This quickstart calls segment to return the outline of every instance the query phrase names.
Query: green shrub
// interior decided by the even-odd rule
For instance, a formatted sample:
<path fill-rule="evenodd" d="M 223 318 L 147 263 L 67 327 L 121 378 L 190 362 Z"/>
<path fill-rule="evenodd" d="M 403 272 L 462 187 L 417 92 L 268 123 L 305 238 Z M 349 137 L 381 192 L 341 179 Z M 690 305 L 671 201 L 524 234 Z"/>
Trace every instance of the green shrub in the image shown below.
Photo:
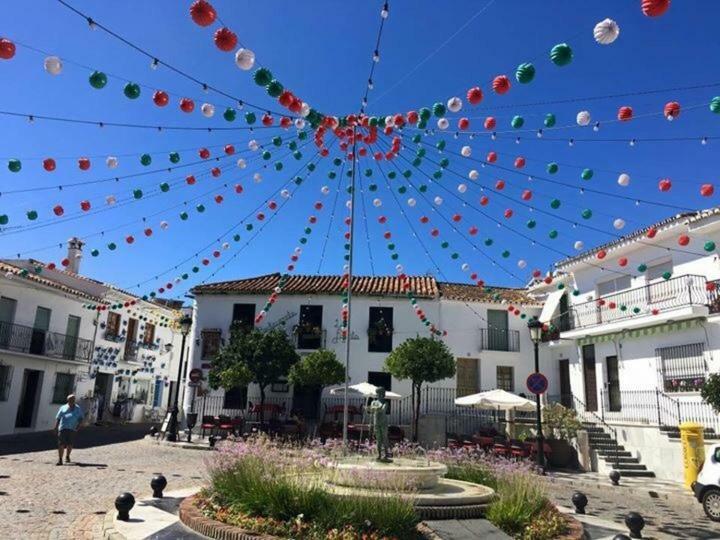
<path fill-rule="evenodd" d="M 547 502 L 544 491 L 539 481 L 529 474 L 520 473 L 501 477 L 497 481 L 497 498 L 489 507 L 486 516 L 489 521 L 507 533 L 514 536 L 522 534 L 524 530 L 546 506 Z"/>

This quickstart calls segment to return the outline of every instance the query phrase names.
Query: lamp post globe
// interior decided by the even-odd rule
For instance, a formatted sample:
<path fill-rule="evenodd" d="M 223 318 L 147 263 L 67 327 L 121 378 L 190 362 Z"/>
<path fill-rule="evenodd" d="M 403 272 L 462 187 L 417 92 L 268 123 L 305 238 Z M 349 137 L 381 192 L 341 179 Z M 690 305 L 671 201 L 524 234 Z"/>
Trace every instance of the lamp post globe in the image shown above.
<path fill-rule="evenodd" d="M 173 442 L 178 441 L 178 433 L 179 427 L 178 416 L 179 412 L 178 403 L 178 399 L 180 391 L 180 386 L 182 382 L 182 372 L 185 349 L 186 339 L 192 325 L 192 318 L 188 315 L 184 315 L 177 321 L 182 337 L 179 363 L 178 367 L 177 382 L 173 400 L 173 404 L 170 413 L 171 414 L 168 426 L 168 430 L 166 436 L 166 440 Z"/>

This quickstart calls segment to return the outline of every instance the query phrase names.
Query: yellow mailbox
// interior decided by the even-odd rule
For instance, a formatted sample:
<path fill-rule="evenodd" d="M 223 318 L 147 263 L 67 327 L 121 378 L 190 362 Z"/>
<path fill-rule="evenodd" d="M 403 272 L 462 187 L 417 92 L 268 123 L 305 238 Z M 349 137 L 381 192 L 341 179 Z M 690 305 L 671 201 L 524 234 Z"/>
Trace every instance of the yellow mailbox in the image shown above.
<path fill-rule="evenodd" d="M 705 457 L 704 440 L 704 427 L 700 424 L 692 422 L 684 422 L 679 426 L 682 446 L 684 467 L 684 483 L 687 488 L 690 488 L 692 483 L 696 480 L 702 466 Z"/>

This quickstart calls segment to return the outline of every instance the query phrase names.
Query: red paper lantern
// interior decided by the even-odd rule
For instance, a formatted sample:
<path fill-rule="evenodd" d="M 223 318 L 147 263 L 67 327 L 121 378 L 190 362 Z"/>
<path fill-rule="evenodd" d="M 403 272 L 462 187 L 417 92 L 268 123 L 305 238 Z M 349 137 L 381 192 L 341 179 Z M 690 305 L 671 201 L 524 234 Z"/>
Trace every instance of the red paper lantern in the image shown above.
<path fill-rule="evenodd" d="M 605 258 L 606 256 L 606 251 L 601 249 L 597 252 L 596 257 L 601 260 Z"/>
<path fill-rule="evenodd" d="M 243 192 L 243 188 L 241 184 L 236 184 L 234 187 L 234 189 L 237 194 L 241 194 Z"/>
<path fill-rule="evenodd" d="M 690 243 L 690 239 L 688 235 L 683 234 L 678 237 L 678 244 L 681 246 L 686 246 Z"/>
<path fill-rule="evenodd" d="M 513 210 L 511 209 L 506 209 L 504 212 L 504 216 L 506 219 L 510 219 L 513 215 Z"/>
<path fill-rule="evenodd" d="M 214 35 L 214 41 L 217 47 L 221 50 L 226 52 L 231 51 L 236 47 L 238 40 L 236 34 L 226 27 L 222 27 L 217 30 Z"/>
<path fill-rule="evenodd" d="M 195 105 L 193 100 L 189 98 L 182 98 L 180 101 L 180 108 L 183 112 L 187 113 L 191 113 L 194 109 Z"/>
<path fill-rule="evenodd" d="M 188 175 L 186 178 L 186 183 L 189 185 L 194 185 L 196 182 L 196 180 L 194 176 L 192 175 Z"/>
<path fill-rule="evenodd" d="M 52 158 L 47 158 L 43 160 L 43 167 L 46 171 L 51 172 L 55 170 L 56 168 L 56 163 L 54 159 Z"/>
<path fill-rule="evenodd" d="M 270 201 L 268 204 L 268 208 L 271 210 L 276 210 L 278 206 L 276 202 L 274 201 Z"/>
<path fill-rule="evenodd" d="M 424 224 L 428 223 L 429 222 L 429 218 L 427 216 L 424 216 L 420 217 L 420 222 Z"/>
<path fill-rule="evenodd" d="M 278 98 L 278 102 L 284 107 L 289 107 L 293 101 L 294 97 L 292 93 L 288 90 L 284 90 L 280 95 Z"/>
<path fill-rule="evenodd" d="M 500 179 L 496 181 L 495 188 L 498 190 L 503 190 L 505 187 L 505 181 L 501 179 Z"/>
<path fill-rule="evenodd" d="M 280 125 L 282 128 L 287 129 L 292 126 L 292 122 L 291 118 L 287 117 L 282 117 L 280 121 Z"/>
<path fill-rule="evenodd" d="M 153 232 L 151 228 L 146 228 L 144 231 L 145 236 L 148 237 L 152 236 Z"/>
<path fill-rule="evenodd" d="M 82 210 L 86 212 L 90 210 L 91 206 L 91 204 L 88 200 L 84 200 L 80 202 L 80 206 Z"/>
<path fill-rule="evenodd" d="M 619 266 L 624 267 L 628 264 L 628 259 L 625 257 L 621 257 L 618 261 Z"/>
<path fill-rule="evenodd" d="M 89 159 L 85 157 L 82 157 L 78 159 L 78 166 L 81 170 L 86 171 L 90 169 L 91 163 Z"/>
<path fill-rule="evenodd" d="M 660 310 L 656 308 L 654 308 L 654 310 L 653 308 L 651 312 L 652 314 L 653 315 L 658 315 L 660 312 Z"/>
<path fill-rule="evenodd" d="M 534 269 L 532 273 L 533 277 L 537 278 L 541 276 L 541 271 L 538 269 Z"/>
<path fill-rule="evenodd" d="M 218 177 L 221 175 L 221 171 L 220 168 L 216 167 L 211 168 L 211 172 L 212 176 L 217 178 Z"/>
<path fill-rule="evenodd" d="M 674 101 L 672 102 L 668 102 L 664 107 L 664 116 L 668 119 L 673 119 L 678 117 L 680 113 L 681 109 L 680 104 Z"/>
<path fill-rule="evenodd" d="M 714 193 L 714 186 L 711 184 L 703 184 L 700 189 L 700 192 L 703 197 L 709 197 L 713 195 Z"/>
<path fill-rule="evenodd" d="M 272 116 L 272 115 L 265 113 L 267 114 L 264 114 L 261 121 L 264 126 L 268 127 L 273 125 L 274 120 Z"/>
<path fill-rule="evenodd" d="M 527 189 L 523 191 L 521 196 L 522 200 L 527 201 L 529 201 L 532 197 L 532 191 Z"/>
<path fill-rule="evenodd" d="M 467 92 L 467 99 L 470 104 L 475 105 L 479 104 L 483 98 L 483 93 L 480 87 L 471 87 Z"/>
<path fill-rule="evenodd" d="M 299 98 L 295 97 L 292 102 L 288 107 L 289 110 L 294 113 L 298 113 L 301 111 L 303 103 Z"/>
<path fill-rule="evenodd" d="M 526 161 L 524 157 L 520 156 L 515 159 L 514 166 L 519 169 L 524 168 Z"/>
<path fill-rule="evenodd" d="M 215 250 L 214 252 L 213 250 L 213 257 L 218 258 L 219 258 L 221 254 L 220 251 Z"/>
<path fill-rule="evenodd" d="M 458 120 L 458 121 L 457 125 L 459 130 L 466 130 L 469 128 L 470 122 L 468 118 L 464 117 L 463 117 Z"/>
<path fill-rule="evenodd" d="M 657 233 L 657 231 L 654 227 L 650 227 L 647 231 L 646 234 L 647 238 L 649 238 L 651 239 L 655 237 Z"/>
<path fill-rule="evenodd" d="M 12 59 L 15 55 L 16 51 L 16 47 L 14 43 L 5 37 L 0 40 L 0 58 L 5 60 Z"/>
<path fill-rule="evenodd" d="M 154 92 L 152 99 L 155 105 L 162 107 L 166 106 L 169 102 L 169 97 L 167 93 L 161 90 L 158 90 Z"/>
<path fill-rule="evenodd" d="M 204 159 L 208 159 L 210 156 L 210 151 L 206 148 L 201 148 L 198 153 L 200 158 Z"/>
<path fill-rule="evenodd" d="M 618 111 L 617 118 L 621 121 L 628 121 L 632 119 L 633 114 L 633 110 L 631 107 L 627 106 L 622 106 Z"/>
<path fill-rule="evenodd" d="M 551 284 L 552 282 L 552 276 L 546 276 L 543 281 L 544 281 L 545 284 Z"/>
<path fill-rule="evenodd" d="M 658 187 L 661 192 L 667 192 L 671 190 L 672 184 L 671 180 L 667 178 L 663 179 L 661 179 L 658 184 Z"/>
<path fill-rule="evenodd" d="M 235 153 L 235 149 L 233 145 L 231 144 L 226 144 L 224 148 L 224 153 L 225 151 L 226 155 L 232 155 Z"/>
<path fill-rule="evenodd" d="M 492 86 L 493 89 L 496 93 L 501 95 L 507 93 L 509 90 L 511 85 L 508 77 L 504 75 L 499 75 L 493 79 Z"/>
<path fill-rule="evenodd" d="M 131 235 L 128 235 L 125 240 L 126 240 L 127 243 L 130 244 L 134 243 L 135 238 Z"/>
<path fill-rule="evenodd" d="M 455 214 L 452 216 L 452 220 L 455 222 L 457 222 L 461 221 L 462 217 L 460 214 Z"/>
<path fill-rule="evenodd" d="M 190 6 L 190 12 L 192 20 L 197 24 L 201 26 L 209 26 L 216 20 L 217 14 L 213 6 L 205 0 L 197 0 Z"/>
<path fill-rule="evenodd" d="M 433 228 L 430 233 L 432 235 L 430 236 L 437 237 L 439 234 L 439 230 L 435 228 Z"/>
<path fill-rule="evenodd" d="M 215 196 L 214 199 L 217 204 L 221 204 L 223 201 L 224 200 L 223 196 L 218 194 L 218 195 Z"/>
<path fill-rule="evenodd" d="M 497 153 L 494 151 L 489 151 L 486 157 L 486 161 L 490 163 L 493 163 L 497 161 Z"/>
<path fill-rule="evenodd" d="M 265 214 L 261 212 L 257 213 L 256 217 L 258 221 L 263 221 L 265 218 Z"/>
<path fill-rule="evenodd" d="M 206 259 L 202 259 L 201 263 L 205 266 L 208 266 L 210 264 L 210 260 L 205 258 Z"/>
<path fill-rule="evenodd" d="M 706 282 L 706 290 L 711 292 L 715 290 L 716 290 L 716 286 L 715 282 Z"/>
<path fill-rule="evenodd" d="M 323 207 L 323 203 L 319 201 L 316 201 L 314 204 L 314 208 L 317 210 L 321 210 Z"/>
<path fill-rule="evenodd" d="M 63 215 L 64 213 L 64 209 L 61 205 L 57 205 L 53 207 L 53 213 L 57 216 L 59 217 Z"/>
<path fill-rule="evenodd" d="M 614 309 L 618 306 L 617 305 L 615 302 L 611 301 L 608 304 L 608 308 L 610 309 Z"/>
<path fill-rule="evenodd" d="M 61 261 L 61 265 L 66 267 L 69 266 L 70 262 L 69 259 L 65 258 Z"/>
<path fill-rule="evenodd" d="M 658 17 L 664 14 L 668 9 L 670 5 L 670 0 L 642 0 L 641 7 L 643 14 L 648 17 Z"/>
<path fill-rule="evenodd" d="M 412 110 L 414 111 L 410 111 L 406 114 L 407 120 L 408 124 L 416 124 L 419 120 L 419 116 L 417 112 L 417 111 Z"/>
<path fill-rule="evenodd" d="M 483 195 L 480 199 L 480 203 L 482 206 L 486 206 L 489 202 L 489 198 L 487 196 Z"/>
<path fill-rule="evenodd" d="M 495 128 L 496 126 L 496 121 L 494 117 L 487 117 L 484 121 L 484 128 L 487 130 L 491 130 Z"/>
<path fill-rule="evenodd" d="M 475 236 L 478 232 L 478 228 L 474 225 L 470 227 L 468 231 L 471 236 Z"/>

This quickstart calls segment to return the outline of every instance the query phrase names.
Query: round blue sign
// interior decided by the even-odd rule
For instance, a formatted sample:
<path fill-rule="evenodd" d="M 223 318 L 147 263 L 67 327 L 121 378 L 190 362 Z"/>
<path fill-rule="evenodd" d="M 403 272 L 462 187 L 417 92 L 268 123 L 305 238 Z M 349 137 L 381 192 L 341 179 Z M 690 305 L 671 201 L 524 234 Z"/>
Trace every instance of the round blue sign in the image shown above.
<path fill-rule="evenodd" d="M 546 392 L 548 388 L 548 380 L 546 376 L 539 372 L 537 372 L 529 375 L 526 381 L 526 385 L 528 390 L 532 393 L 538 395 L 542 394 Z"/>

